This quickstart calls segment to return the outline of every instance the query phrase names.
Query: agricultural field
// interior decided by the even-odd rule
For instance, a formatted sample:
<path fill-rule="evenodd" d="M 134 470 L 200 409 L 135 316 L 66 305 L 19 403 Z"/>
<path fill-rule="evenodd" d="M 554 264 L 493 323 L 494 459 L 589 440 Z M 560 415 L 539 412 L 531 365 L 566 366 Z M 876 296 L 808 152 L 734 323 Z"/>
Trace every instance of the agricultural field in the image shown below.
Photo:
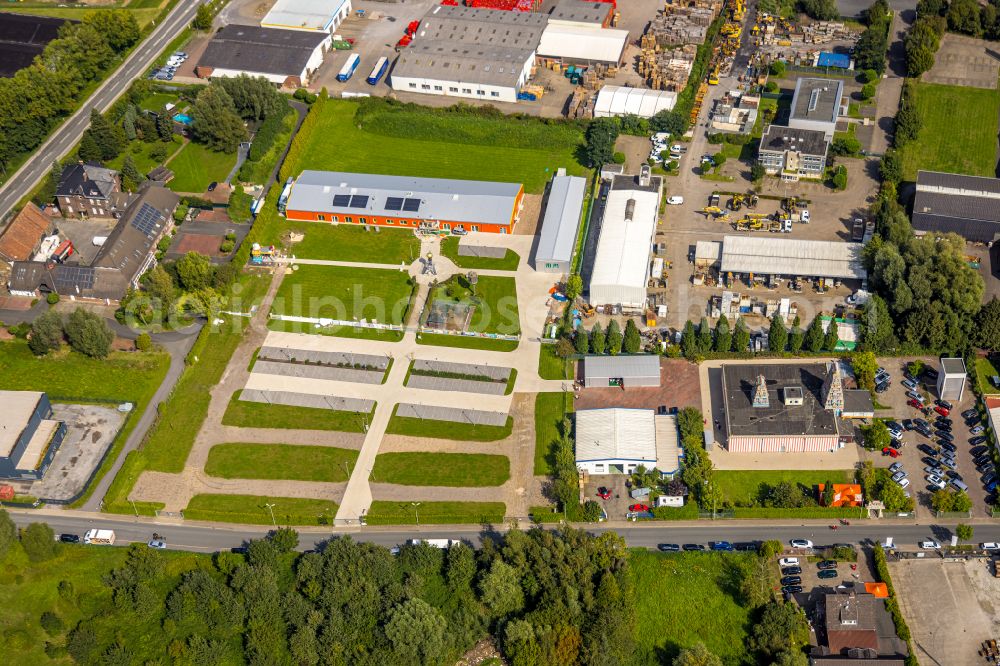
<path fill-rule="evenodd" d="M 301 445 L 244 443 L 225 443 L 211 447 L 204 471 L 211 476 L 232 479 L 265 479 L 332 482 L 347 482 L 349 471 L 357 460 L 358 451 L 332 447 Z"/>
<path fill-rule="evenodd" d="M 923 122 L 918 138 L 905 145 L 901 151 L 904 181 L 915 181 L 918 169 L 973 175 L 994 177 L 996 171 L 997 155 L 996 139 L 1000 122 L 1000 90 L 983 89 L 927 83 L 913 82 L 914 98 Z"/>
<path fill-rule="evenodd" d="M 377 457 L 370 477 L 373 482 L 417 486 L 485 487 L 500 486 L 510 478 L 510 466 L 508 458 L 502 455 L 424 452 L 381 453 Z"/>
<path fill-rule="evenodd" d="M 303 233 L 303 240 L 291 246 L 291 253 L 300 258 L 364 263 L 411 264 L 420 256 L 420 240 L 412 230 L 389 229 L 376 227 L 367 232 L 363 226 L 334 225 L 320 222 L 287 222 L 280 230 L 283 234 L 288 231 Z"/>
<path fill-rule="evenodd" d="M 566 167 L 570 175 L 585 175 L 585 169 L 576 159 L 583 142 L 583 132 L 570 125 L 553 127 L 537 122 L 427 109 L 416 106 L 387 104 L 380 100 L 366 103 L 371 110 L 359 120 L 355 117 L 360 106 L 359 102 L 329 99 L 320 111 L 322 115 L 297 138 L 301 145 L 283 171 L 293 175 L 308 169 L 524 183 L 526 193 L 541 193 L 557 167 Z"/>
<path fill-rule="evenodd" d="M 223 182 L 235 165 L 237 157 L 235 153 L 230 154 L 214 151 L 201 144 L 189 142 L 165 165 L 175 172 L 175 177 L 166 185 L 175 192 L 199 194 L 204 193 L 211 182 Z"/>

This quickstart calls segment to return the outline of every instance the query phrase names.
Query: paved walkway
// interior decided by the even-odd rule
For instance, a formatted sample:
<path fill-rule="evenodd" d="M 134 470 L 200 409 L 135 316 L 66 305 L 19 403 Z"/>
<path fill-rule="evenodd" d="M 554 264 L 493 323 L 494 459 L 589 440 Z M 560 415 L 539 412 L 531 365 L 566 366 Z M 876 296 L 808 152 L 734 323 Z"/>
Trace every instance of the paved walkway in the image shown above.
<path fill-rule="evenodd" d="M 402 341 L 390 342 L 267 330 L 267 315 L 287 268 L 279 266 L 266 295 L 218 385 L 212 389 L 209 411 L 181 474 L 143 472 L 129 498 L 164 503 L 167 512 L 182 511 L 195 493 L 249 494 L 330 499 L 338 503 L 337 525 L 357 524 L 375 499 L 394 501 L 504 501 L 509 516 L 527 517 L 530 505 L 542 503 L 543 478 L 534 478 L 534 393 L 571 390 L 571 382 L 544 380 L 538 376 L 539 349 L 549 307 L 549 290 L 557 276 L 535 272 L 528 264 L 533 237 L 524 235 L 492 236 L 472 241 L 507 247 L 519 253 L 522 259 L 516 271 L 476 270 L 479 275 L 515 277 L 521 338 L 516 353 L 418 344 L 416 328 L 421 307 L 433 280 L 442 281 L 455 274 L 467 272 L 439 254 L 439 238 L 422 238 L 421 257 L 433 252 L 437 276 L 423 275 L 420 260 L 409 266 L 333 261 L 290 259 L 283 263 L 407 270 L 418 284 L 417 306 L 411 310 Z M 469 442 L 385 435 L 396 403 L 451 407 L 463 406 L 463 399 L 453 392 L 404 387 L 403 383 L 411 361 L 417 359 L 488 365 L 518 370 L 512 395 L 475 395 L 467 404 L 472 409 L 510 413 L 514 418 L 513 434 L 500 442 Z M 222 425 L 222 418 L 233 393 L 242 388 L 289 391 L 378 401 L 365 434 L 318 431 L 242 428 Z M 211 447 L 225 442 L 285 443 L 358 449 L 358 458 L 348 483 L 220 479 L 205 474 L 204 469 Z M 443 451 L 504 454 L 511 460 L 511 478 L 501 486 L 489 488 L 416 487 L 369 481 L 379 451 Z M 383 384 L 376 385 L 249 372 L 246 360 L 262 345 L 295 349 L 390 356 L 395 360 Z"/>
<path fill-rule="evenodd" d="M 876 101 L 876 126 L 869 149 L 870 154 L 881 155 L 891 147 L 894 128 L 894 118 L 897 111 L 906 74 L 906 59 L 903 41 L 913 19 L 913 10 L 895 12 L 889 33 L 890 43 L 888 53 L 888 66 L 884 77 L 878 86 Z"/>

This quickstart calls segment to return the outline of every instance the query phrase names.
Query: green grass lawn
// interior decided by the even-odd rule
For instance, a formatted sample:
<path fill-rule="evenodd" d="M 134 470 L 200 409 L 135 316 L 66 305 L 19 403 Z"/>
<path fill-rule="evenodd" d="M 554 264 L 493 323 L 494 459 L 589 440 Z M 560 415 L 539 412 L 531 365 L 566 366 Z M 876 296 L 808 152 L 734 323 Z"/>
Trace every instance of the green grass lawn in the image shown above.
<path fill-rule="evenodd" d="M 363 226 L 335 225 L 319 222 L 290 222 L 279 231 L 293 230 L 304 233 L 303 241 L 292 246 L 291 251 L 296 257 L 337 261 L 347 261 L 363 263 L 410 264 L 420 256 L 420 241 L 411 230 L 388 229 L 374 226 L 372 231 L 366 231 Z"/>
<path fill-rule="evenodd" d="M 139 109 L 149 111 L 157 112 L 164 108 L 168 103 L 177 104 L 179 99 L 179 95 L 172 93 L 159 92 L 157 93 L 151 93 L 143 98 L 138 105 Z"/>
<path fill-rule="evenodd" d="M 980 392 L 984 394 L 997 394 L 1000 390 L 989 380 L 994 376 L 1000 376 L 1000 373 L 991 361 L 987 358 L 978 358 L 976 361 L 976 371 Z"/>
<path fill-rule="evenodd" d="M 89 15 L 99 11 L 104 11 L 108 8 L 64 7 L 57 7 L 52 5 L 31 7 L 22 7 L 19 3 L 16 7 L 11 4 L 10 9 L 17 9 L 18 13 L 56 17 L 71 20 L 81 20 Z M 141 7 L 137 8 L 133 7 L 127 8 L 135 17 L 140 28 L 144 27 L 156 17 L 160 10 L 155 7 Z"/>
<path fill-rule="evenodd" d="M 582 132 L 571 130 L 562 145 L 550 147 L 515 147 L 520 141 L 517 122 L 504 119 L 495 120 L 472 116 L 432 114 L 419 109 L 392 114 L 391 124 L 372 120 L 367 125 L 370 129 L 359 129 L 355 121 L 358 102 L 330 99 L 321 110 L 321 116 L 297 138 L 303 150 L 294 153 L 282 172 L 297 176 L 304 169 L 308 169 L 445 178 L 484 180 L 523 183 L 527 192 L 541 193 L 557 167 L 566 167 L 569 175 L 585 175 L 586 169 L 576 161 L 576 153 L 583 140 Z M 455 137 L 454 141 L 443 140 L 442 136 Z M 415 126 L 427 131 L 415 131 Z M 428 137 L 425 141 L 413 137 Z"/>
<path fill-rule="evenodd" d="M 508 248 L 503 258 L 461 256 L 458 251 L 459 237 L 455 236 L 449 236 L 442 239 L 441 244 L 441 254 L 454 262 L 457 267 L 471 269 L 490 269 L 515 271 L 520 261 L 520 256 Z"/>
<path fill-rule="evenodd" d="M 733 502 L 747 502 L 756 501 L 761 484 L 776 485 L 782 482 L 788 482 L 794 485 L 801 484 L 810 487 L 830 481 L 834 483 L 852 483 L 854 479 L 853 471 L 847 470 L 812 471 L 808 470 L 762 470 L 758 471 L 716 470 L 713 475 L 713 481 L 720 490 L 724 499 Z"/>
<path fill-rule="evenodd" d="M 364 433 L 364 415 L 356 412 L 244 401 L 239 400 L 240 390 L 232 396 L 222 420 L 224 425 L 253 428 L 295 429 L 351 432 Z"/>
<path fill-rule="evenodd" d="M 396 325 L 404 323 L 414 289 L 409 283 L 409 274 L 398 270 L 309 265 L 299 265 L 296 271 L 285 276 L 279 289 L 272 308 L 272 312 L 290 315 L 348 320 L 367 319 Z M 312 327 L 307 325 L 306 332 L 312 332 Z"/>
<path fill-rule="evenodd" d="M 534 412 L 536 441 L 534 456 L 534 475 L 548 475 L 552 474 L 553 457 L 556 443 L 560 436 L 560 425 L 564 416 L 567 411 L 572 411 L 572 404 L 563 393 L 557 392 L 537 393 Z"/>
<path fill-rule="evenodd" d="M 479 349 L 489 351 L 510 352 L 516 350 L 519 344 L 519 340 L 509 340 L 469 337 L 453 335 L 420 333 L 417 340 L 418 344 L 447 347 Z"/>
<path fill-rule="evenodd" d="M 356 450 L 319 446 L 276 444 L 226 443 L 211 447 L 204 471 L 211 476 L 233 479 L 281 479 L 305 481 L 339 482 L 348 480 L 348 469 L 352 469 L 359 455 Z"/>
<path fill-rule="evenodd" d="M 411 437 L 419 437 L 469 441 L 486 442 L 503 440 L 511 435 L 513 424 L 513 418 L 509 416 L 504 426 L 481 425 L 407 417 L 396 416 L 396 407 L 387 427 L 386 433 Z"/>
<path fill-rule="evenodd" d="M 984 89 L 915 82 L 913 86 L 916 104 L 920 111 L 923 122 L 918 138 L 904 146 L 901 152 L 903 164 L 903 180 L 915 181 L 918 169 L 991 177 L 995 176 L 996 160 L 996 141 L 1000 111 L 1000 91 Z"/>
<path fill-rule="evenodd" d="M 168 158 L 176 153 L 183 143 L 183 139 L 175 134 L 170 143 L 134 141 L 130 144 L 129 149 L 106 164 L 110 168 L 120 170 L 127 156 L 131 155 L 140 173 L 146 175 L 161 163 L 150 156 L 151 150 L 157 146 L 166 146 Z"/>
<path fill-rule="evenodd" d="M 271 525 L 272 519 L 267 504 L 271 504 L 275 523 L 279 526 L 308 525 L 328 525 L 332 523 L 339 507 L 337 503 L 328 500 L 282 497 L 270 497 L 246 495 L 224 495 L 201 494 L 193 496 L 184 512 L 184 519 L 251 524 Z"/>
<path fill-rule="evenodd" d="M 539 375 L 542 379 L 551 380 L 573 379 L 575 375 L 575 361 L 563 359 L 559 357 L 555 354 L 555 344 L 541 344 L 539 350 Z"/>
<path fill-rule="evenodd" d="M 418 486 L 481 487 L 500 486 L 510 478 L 510 467 L 508 458 L 502 455 L 422 452 L 396 452 L 377 455 L 371 478 L 373 482 Z"/>
<path fill-rule="evenodd" d="M 641 666 L 671 663 L 681 649 L 701 642 L 728 666 L 756 663 L 746 646 L 751 619 L 748 610 L 737 602 L 733 587 L 732 564 L 754 555 L 739 553 L 687 553 L 663 554 L 634 549 L 629 552 L 629 570 L 632 577 L 636 600 L 635 636 L 637 647 L 634 664 Z"/>
<path fill-rule="evenodd" d="M 175 177 L 167 184 L 172 191 L 199 194 L 204 193 L 211 182 L 220 182 L 224 181 L 236 163 L 236 155 L 213 151 L 201 144 L 190 142 L 165 165 L 175 172 Z"/>
<path fill-rule="evenodd" d="M 422 502 L 415 508 L 411 502 L 374 501 L 365 516 L 368 525 L 397 525 L 416 524 L 417 514 L 421 525 L 436 524 L 502 523 L 506 512 L 506 504 L 498 502 Z"/>
<path fill-rule="evenodd" d="M 520 330 L 515 277 L 479 276 L 475 291 L 475 308 L 468 326 L 468 331 L 478 333 L 492 333 L 506 335 L 518 335 Z M 452 295 L 447 294 L 449 287 L 442 283 L 429 294 L 429 302 L 442 301 L 455 303 L 467 302 L 472 298 L 463 276 L 457 276 L 456 281 L 449 281 L 449 285 L 454 285 Z"/>
<path fill-rule="evenodd" d="M 134 408 L 113 442 L 111 450 L 89 486 L 101 479 L 119 455 L 126 441 L 138 422 L 140 415 L 163 380 L 169 365 L 169 355 L 160 352 L 138 353 L 115 352 L 103 360 L 92 359 L 65 348 L 59 352 L 40 358 L 33 355 L 24 341 L 0 342 L 0 388 L 7 390 L 29 390 L 46 391 L 54 401 L 133 402 Z M 89 489 L 76 504 L 86 501 L 90 495 Z"/>

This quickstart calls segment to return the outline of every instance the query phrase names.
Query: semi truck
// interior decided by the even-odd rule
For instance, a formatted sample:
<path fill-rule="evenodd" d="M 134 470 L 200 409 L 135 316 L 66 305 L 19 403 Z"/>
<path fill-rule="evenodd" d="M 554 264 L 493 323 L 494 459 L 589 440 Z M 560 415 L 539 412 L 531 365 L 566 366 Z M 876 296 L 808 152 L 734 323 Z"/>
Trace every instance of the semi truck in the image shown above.
<path fill-rule="evenodd" d="M 115 542 L 115 532 L 112 530 L 106 530 L 92 529 L 87 531 L 84 537 L 84 544 L 105 545 L 113 545 Z"/>

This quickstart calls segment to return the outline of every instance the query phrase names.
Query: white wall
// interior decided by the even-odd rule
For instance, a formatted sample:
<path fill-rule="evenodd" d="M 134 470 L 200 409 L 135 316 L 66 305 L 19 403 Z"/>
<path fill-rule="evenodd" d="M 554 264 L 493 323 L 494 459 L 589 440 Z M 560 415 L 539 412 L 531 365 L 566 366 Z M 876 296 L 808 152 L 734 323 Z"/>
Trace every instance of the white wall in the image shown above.
<path fill-rule="evenodd" d="M 459 97 L 487 101 L 516 102 L 517 89 L 512 87 L 505 87 L 422 78 L 401 77 L 393 74 L 390 79 L 391 87 L 396 91 L 428 94 L 442 96 Z M 480 90 L 485 94 L 478 94 Z"/>
<path fill-rule="evenodd" d="M 284 75 L 278 75 L 242 70 L 236 70 L 215 68 L 209 78 L 218 78 L 223 77 L 230 78 L 237 77 L 244 74 L 253 77 L 262 77 L 279 86 L 283 84 L 288 76 Z M 304 71 L 297 74 L 301 77 L 305 77 Z"/>
<path fill-rule="evenodd" d="M 579 461 L 576 463 L 578 468 L 591 474 L 607 474 L 612 473 L 610 467 L 613 465 L 620 466 L 624 469 L 624 474 L 631 474 L 643 463 L 632 460 L 609 459 L 601 461 Z M 648 461 L 643 465 L 648 469 L 655 467 L 655 460 Z"/>

